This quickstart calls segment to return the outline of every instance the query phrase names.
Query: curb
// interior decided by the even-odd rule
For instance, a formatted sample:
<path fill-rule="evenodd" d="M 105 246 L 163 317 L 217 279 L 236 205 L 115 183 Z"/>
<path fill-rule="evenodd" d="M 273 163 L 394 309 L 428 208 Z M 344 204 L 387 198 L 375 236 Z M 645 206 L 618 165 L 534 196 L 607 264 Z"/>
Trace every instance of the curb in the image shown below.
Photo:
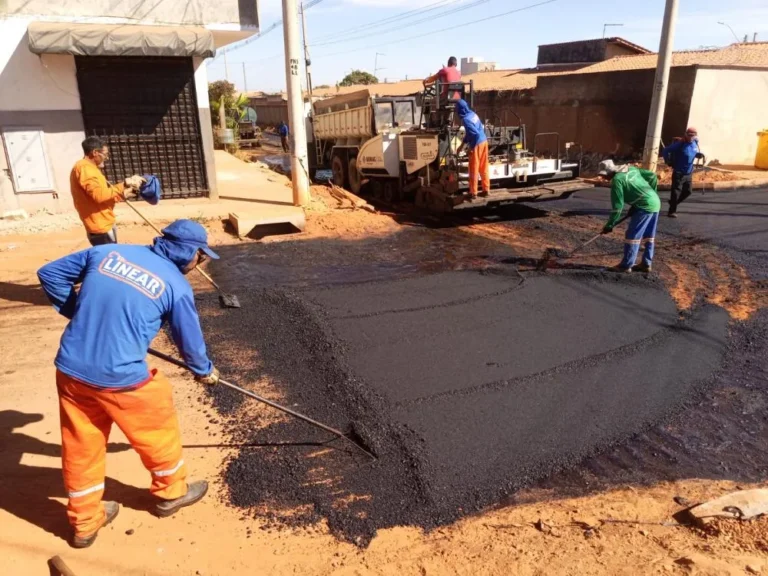
<path fill-rule="evenodd" d="M 737 181 L 717 182 L 708 182 L 698 183 L 694 182 L 692 188 L 695 191 L 731 191 L 749 189 L 768 188 L 768 180 L 735 180 Z M 659 184 L 657 190 L 660 191 L 671 191 L 671 184 Z"/>

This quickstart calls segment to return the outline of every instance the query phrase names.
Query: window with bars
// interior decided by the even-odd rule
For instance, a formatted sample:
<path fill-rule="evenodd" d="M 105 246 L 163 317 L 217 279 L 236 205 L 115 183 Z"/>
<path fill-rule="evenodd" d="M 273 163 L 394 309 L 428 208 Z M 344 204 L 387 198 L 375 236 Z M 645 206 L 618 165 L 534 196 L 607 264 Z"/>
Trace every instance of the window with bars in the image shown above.
<path fill-rule="evenodd" d="M 182 198 L 208 196 L 209 190 L 205 165 L 195 88 L 192 60 L 187 58 L 102 57 L 76 57 L 77 75 L 86 134 L 101 137 L 110 148 L 111 156 L 105 167 L 107 178 L 116 183 L 133 174 L 154 174 L 160 178 L 165 198 Z"/>

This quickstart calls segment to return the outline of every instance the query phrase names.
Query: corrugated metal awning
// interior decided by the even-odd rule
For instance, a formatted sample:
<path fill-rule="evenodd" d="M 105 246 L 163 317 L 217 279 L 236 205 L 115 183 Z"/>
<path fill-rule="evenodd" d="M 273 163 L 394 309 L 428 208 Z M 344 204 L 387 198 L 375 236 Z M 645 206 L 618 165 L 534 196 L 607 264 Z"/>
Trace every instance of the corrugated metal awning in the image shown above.
<path fill-rule="evenodd" d="M 85 24 L 35 22 L 28 25 L 29 45 L 30 51 L 37 54 L 69 54 L 79 56 L 147 56 L 212 57 L 216 53 L 212 31 L 199 27 L 178 27 L 164 26 Z"/>

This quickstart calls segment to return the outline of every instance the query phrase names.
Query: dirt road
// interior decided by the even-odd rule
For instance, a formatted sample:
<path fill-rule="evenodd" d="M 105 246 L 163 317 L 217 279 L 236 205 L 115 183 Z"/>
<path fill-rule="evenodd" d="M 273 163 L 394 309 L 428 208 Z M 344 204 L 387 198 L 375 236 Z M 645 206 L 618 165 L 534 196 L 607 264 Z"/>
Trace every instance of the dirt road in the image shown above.
<path fill-rule="evenodd" d="M 193 474 L 216 479 L 212 498 L 162 522 L 147 513 L 147 475 L 117 432 L 108 459 L 108 495 L 124 504 L 122 514 L 91 549 L 77 552 L 67 548 L 52 360 L 63 323 L 46 304 L 34 282 L 34 270 L 47 260 L 86 246 L 78 230 L 33 237 L 3 237 L 0 246 L 0 330 L 6 361 L 1 372 L 0 425 L 0 567 L 8 574 L 47 574 L 45 559 L 60 552 L 78 574 L 446 574 L 645 574 L 666 573 L 739 574 L 768 567 L 768 523 L 707 533 L 665 524 L 679 508 L 674 495 L 695 501 L 765 480 L 765 407 L 768 403 L 766 330 L 761 240 L 744 249 L 711 235 L 704 241 L 685 214 L 671 226 L 662 221 L 657 280 L 618 282 L 585 268 L 614 263 L 621 248 L 620 238 L 602 239 L 583 257 L 542 277 L 530 267 L 548 245 L 570 248 L 600 226 L 600 191 L 565 202 L 515 210 L 507 215 L 438 228 L 410 218 L 327 211 L 310 212 L 307 235 L 265 243 L 235 242 L 214 225 L 210 231 L 224 258 L 213 271 L 219 281 L 242 297 L 246 312 L 215 309 L 215 296 L 196 283 L 213 356 L 223 371 L 245 385 L 341 426 L 353 420 L 381 455 L 377 464 L 365 464 L 322 443 L 328 438 L 218 390 L 211 398 L 179 372 L 171 371 Z M 743 238 L 738 227 L 768 215 L 761 199 L 739 195 L 750 218 L 707 209 L 707 215 L 728 237 Z M 144 227 L 124 230 L 125 241 L 147 241 L 152 234 Z M 613 376 L 638 392 L 618 393 L 608 384 Z M 535 297 L 543 292 L 558 303 L 550 307 Z M 471 444 L 457 442 L 471 425 Z M 706 302 L 724 305 L 725 313 L 706 307 Z M 549 209 L 571 211 L 568 216 L 547 213 Z"/>

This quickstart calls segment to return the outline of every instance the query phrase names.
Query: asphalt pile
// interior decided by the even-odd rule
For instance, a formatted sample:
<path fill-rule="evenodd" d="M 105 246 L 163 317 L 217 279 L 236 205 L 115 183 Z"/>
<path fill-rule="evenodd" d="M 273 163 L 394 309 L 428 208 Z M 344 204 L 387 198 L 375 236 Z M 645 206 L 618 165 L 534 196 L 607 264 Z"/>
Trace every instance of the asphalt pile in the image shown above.
<path fill-rule="evenodd" d="M 379 458 L 373 462 L 326 434 L 296 420 L 270 420 L 260 411 L 242 410 L 243 399 L 226 390 L 212 390 L 213 405 L 227 417 L 232 439 L 243 446 L 227 465 L 224 475 L 231 503 L 275 524 L 310 525 L 323 518 L 338 537 L 365 546 L 379 529 L 403 524 L 433 528 L 498 502 L 535 481 L 572 466 L 659 421 L 710 381 L 719 368 L 726 345 L 727 315 L 718 308 L 705 306 L 682 318 L 659 282 L 608 273 L 552 274 L 521 277 L 510 267 L 509 273 L 452 272 L 294 292 L 272 288 L 241 292 L 242 310 L 226 314 L 207 296 L 198 304 L 214 358 L 222 373 L 244 386 L 266 377 L 282 403 L 338 428 L 350 427 Z"/>

